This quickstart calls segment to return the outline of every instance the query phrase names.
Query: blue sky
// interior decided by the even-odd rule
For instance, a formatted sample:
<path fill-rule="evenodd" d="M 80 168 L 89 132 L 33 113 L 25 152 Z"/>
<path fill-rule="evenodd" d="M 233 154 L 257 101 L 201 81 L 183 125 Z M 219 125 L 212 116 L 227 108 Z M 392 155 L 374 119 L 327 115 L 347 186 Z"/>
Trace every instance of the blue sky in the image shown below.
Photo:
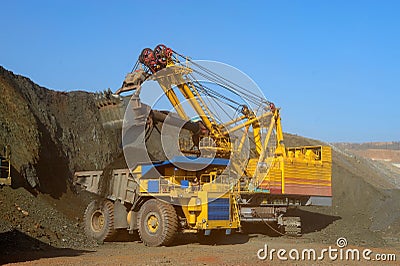
<path fill-rule="evenodd" d="M 61 91 L 80 90 L 95 91 L 107 88 L 117 89 L 121 84 L 126 73 L 130 71 L 142 49 L 164 43 L 182 54 L 188 55 L 195 59 L 215 60 L 229 64 L 245 72 L 260 86 L 267 98 L 281 108 L 284 131 L 330 142 L 400 141 L 400 1 L 357 1 L 237 1 L 145 1 L 43 1 L 5 1 L 1 2 L 0 65 L 14 72 L 28 77 L 40 85 Z"/>

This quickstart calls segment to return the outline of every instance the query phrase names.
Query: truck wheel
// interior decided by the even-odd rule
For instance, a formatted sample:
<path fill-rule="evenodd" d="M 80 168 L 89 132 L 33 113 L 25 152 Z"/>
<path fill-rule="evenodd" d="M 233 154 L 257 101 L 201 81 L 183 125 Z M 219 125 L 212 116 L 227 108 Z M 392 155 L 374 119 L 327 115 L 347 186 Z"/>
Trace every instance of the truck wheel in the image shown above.
<path fill-rule="evenodd" d="M 115 234 L 114 223 L 114 205 L 111 201 L 107 200 L 93 200 L 87 207 L 84 214 L 84 228 L 87 235 L 95 239 L 100 242 L 113 240 L 112 239 Z"/>
<path fill-rule="evenodd" d="M 141 239 L 146 246 L 158 246 L 167 245 L 171 243 L 177 231 L 178 225 L 178 221 L 176 212 L 173 206 L 155 199 L 150 199 L 144 203 L 139 212 L 138 218 L 139 234 Z"/>

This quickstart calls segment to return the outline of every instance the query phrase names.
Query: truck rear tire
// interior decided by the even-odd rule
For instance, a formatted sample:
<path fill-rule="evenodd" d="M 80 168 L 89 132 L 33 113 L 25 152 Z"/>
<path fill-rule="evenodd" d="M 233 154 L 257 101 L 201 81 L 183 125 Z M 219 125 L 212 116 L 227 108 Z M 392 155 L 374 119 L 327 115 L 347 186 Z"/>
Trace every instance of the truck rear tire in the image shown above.
<path fill-rule="evenodd" d="M 178 225 L 178 220 L 176 212 L 173 206 L 155 199 L 151 199 L 146 201 L 140 209 L 138 217 L 139 234 L 141 239 L 146 246 L 159 246 L 172 244 L 171 243 L 177 231 Z"/>
<path fill-rule="evenodd" d="M 84 225 L 85 233 L 89 236 L 95 239 L 100 242 L 108 241 L 112 240 L 116 232 L 114 228 L 114 205 L 111 201 L 107 200 L 94 200 L 88 205 L 85 211 L 84 216 Z"/>

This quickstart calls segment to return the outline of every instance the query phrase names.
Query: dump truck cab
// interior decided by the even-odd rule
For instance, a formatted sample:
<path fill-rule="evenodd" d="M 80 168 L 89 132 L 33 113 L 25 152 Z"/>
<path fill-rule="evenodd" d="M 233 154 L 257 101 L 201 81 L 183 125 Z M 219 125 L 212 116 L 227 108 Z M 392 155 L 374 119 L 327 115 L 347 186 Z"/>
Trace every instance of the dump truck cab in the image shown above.
<path fill-rule="evenodd" d="M 199 158 L 180 156 L 173 157 L 173 159 L 157 163 L 137 166 L 132 172 L 133 177 L 138 180 L 140 189 L 139 193 L 139 197 L 144 199 L 149 198 L 156 198 L 167 203 L 174 205 L 180 215 L 181 230 L 206 230 L 207 235 L 211 229 L 228 229 L 228 233 L 233 229 L 239 229 L 238 210 L 233 207 L 236 206 L 233 189 L 233 184 L 229 183 L 229 177 L 221 175 L 227 166 L 230 160 L 214 158 L 210 162 L 209 158 Z M 200 168 L 204 168 L 200 171 L 194 170 Z"/>

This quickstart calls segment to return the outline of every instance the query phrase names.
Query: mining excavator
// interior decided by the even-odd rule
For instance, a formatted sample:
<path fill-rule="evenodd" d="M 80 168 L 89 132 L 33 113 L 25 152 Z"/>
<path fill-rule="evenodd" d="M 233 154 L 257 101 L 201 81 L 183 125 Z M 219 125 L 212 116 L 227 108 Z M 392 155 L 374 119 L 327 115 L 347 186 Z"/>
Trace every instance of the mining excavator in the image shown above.
<path fill-rule="evenodd" d="M 163 45 L 158 45 L 153 49 L 147 48 L 142 51 L 132 71 L 128 73 L 120 89 L 113 93 L 109 90 L 95 95 L 104 128 L 120 128 L 122 132 L 122 141 L 127 168 L 109 169 L 107 180 L 105 170 L 75 172 L 75 183 L 102 197 L 90 203 L 84 215 L 86 233 L 100 241 L 111 240 L 117 230 L 122 229 L 131 233 L 138 232 L 142 241 L 149 246 L 171 245 L 177 232 L 192 232 L 203 236 L 227 235 L 240 230 L 245 224 L 265 223 L 278 233 L 296 236 L 301 235 L 301 222 L 299 217 L 291 216 L 289 210 L 298 206 L 331 204 L 331 173 L 332 159 L 330 146 L 314 146 L 286 147 L 281 124 L 280 109 L 269 101 L 248 82 L 241 82 L 240 75 L 226 65 L 192 60 Z M 159 102 L 145 103 L 142 96 L 152 90 L 152 86 L 157 86 L 163 99 L 172 107 L 169 111 L 156 108 Z M 155 154 L 149 150 L 160 148 Z"/>

